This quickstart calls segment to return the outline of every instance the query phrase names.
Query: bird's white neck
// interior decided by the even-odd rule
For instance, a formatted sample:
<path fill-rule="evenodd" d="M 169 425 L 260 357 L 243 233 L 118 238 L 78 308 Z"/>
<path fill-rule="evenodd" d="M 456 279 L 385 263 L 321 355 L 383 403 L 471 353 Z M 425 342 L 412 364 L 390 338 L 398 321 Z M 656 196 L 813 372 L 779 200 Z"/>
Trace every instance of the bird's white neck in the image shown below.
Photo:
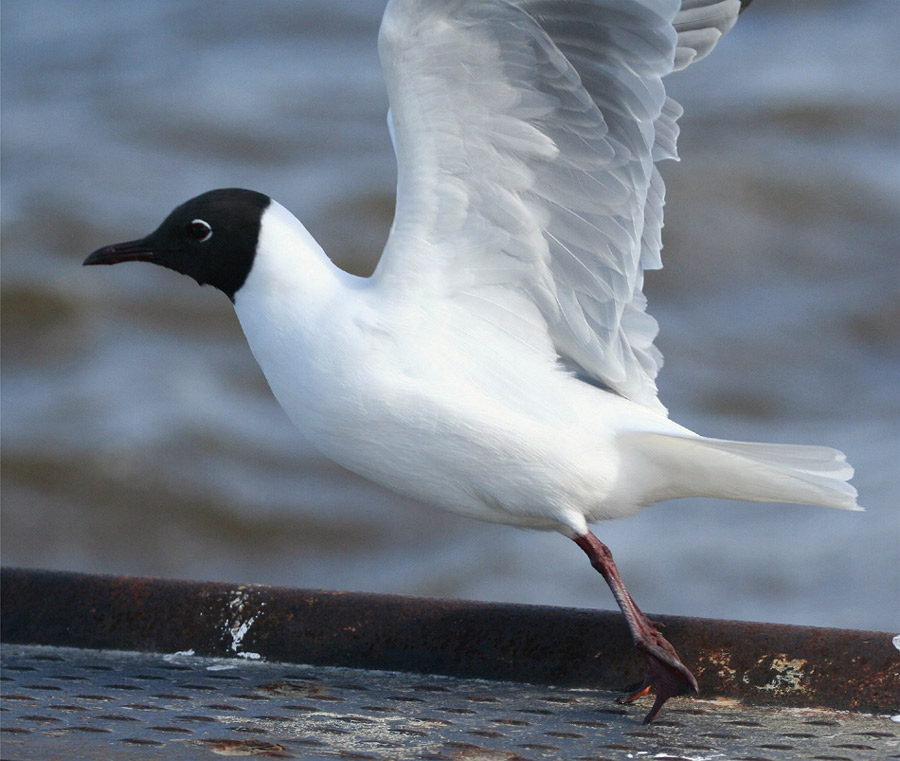
<path fill-rule="evenodd" d="M 244 284 L 235 294 L 234 307 L 249 344 L 274 393 L 286 408 L 290 409 L 286 396 L 297 392 L 323 370 L 330 354 L 339 352 L 344 336 L 353 322 L 351 315 L 359 303 L 366 280 L 351 275 L 335 266 L 303 225 L 282 206 L 273 201 L 263 216 L 254 262 Z"/>
<path fill-rule="evenodd" d="M 291 310 L 301 308 L 304 313 L 314 315 L 323 304 L 333 298 L 336 292 L 348 286 L 353 277 L 336 267 L 305 227 L 284 207 L 273 200 L 262 216 L 255 260 L 245 282 L 235 295 L 235 307 L 242 322 L 244 313 L 257 309 Z"/>

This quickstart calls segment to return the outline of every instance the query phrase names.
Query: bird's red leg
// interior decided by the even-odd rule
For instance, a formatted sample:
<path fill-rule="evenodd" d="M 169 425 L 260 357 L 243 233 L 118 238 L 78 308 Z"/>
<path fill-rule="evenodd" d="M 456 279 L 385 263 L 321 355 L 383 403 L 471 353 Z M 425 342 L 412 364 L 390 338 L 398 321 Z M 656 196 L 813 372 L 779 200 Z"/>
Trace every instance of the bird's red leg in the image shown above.
<path fill-rule="evenodd" d="M 656 692 L 655 702 L 644 720 L 646 724 L 653 720 L 667 699 L 674 696 L 698 690 L 697 683 L 691 672 L 684 666 L 674 648 L 661 634 L 656 625 L 645 616 L 637 606 L 624 586 L 609 549 L 589 531 L 584 536 L 575 536 L 574 540 L 588 556 L 592 565 L 605 579 L 626 619 L 636 647 L 646 654 L 648 659 L 648 669 L 643 683 L 635 693 L 620 701 L 628 703 L 646 694 L 654 687 Z"/>

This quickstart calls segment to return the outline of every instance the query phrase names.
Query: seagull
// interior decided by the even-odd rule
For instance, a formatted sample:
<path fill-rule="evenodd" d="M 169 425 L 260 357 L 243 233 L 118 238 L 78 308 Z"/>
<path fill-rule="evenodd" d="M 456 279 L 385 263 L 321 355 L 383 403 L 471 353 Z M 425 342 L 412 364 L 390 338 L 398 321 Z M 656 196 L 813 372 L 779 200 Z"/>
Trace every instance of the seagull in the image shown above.
<path fill-rule="evenodd" d="M 656 691 L 646 722 L 652 721 L 668 698 L 697 691 L 697 681 L 672 646 L 628 594 L 609 550 L 588 527 L 598 521 L 630 516 L 646 505 L 678 497 L 709 497 L 859 509 L 844 453 L 827 447 L 738 442 L 704 437 L 672 421 L 658 397 L 655 380 L 663 358 L 654 343 L 658 330 L 642 291 L 644 270 L 659 268 L 664 187 L 655 162 L 675 158 L 680 106 L 666 95 L 662 78 L 706 56 L 750 0 L 389 0 L 377 40 L 389 98 L 388 125 L 398 164 L 397 203 L 389 238 L 373 275 L 361 279 L 337 268 L 302 224 L 284 207 L 262 192 L 232 188 L 209 191 L 175 208 L 155 231 L 139 240 L 103 247 L 86 258 L 85 265 L 148 261 L 220 289 L 231 300 L 253 354 L 284 411 L 322 454 L 350 470 L 408 497 L 476 519 L 562 533 L 580 547 L 610 588 L 648 665 L 644 681 L 623 703 Z"/>

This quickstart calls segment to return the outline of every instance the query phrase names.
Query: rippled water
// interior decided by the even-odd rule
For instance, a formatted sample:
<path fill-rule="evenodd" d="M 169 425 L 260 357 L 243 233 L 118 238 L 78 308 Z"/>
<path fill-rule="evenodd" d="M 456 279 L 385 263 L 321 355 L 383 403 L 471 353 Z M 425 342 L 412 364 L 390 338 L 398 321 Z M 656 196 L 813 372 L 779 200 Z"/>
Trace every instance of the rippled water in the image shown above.
<path fill-rule="evenodd" d="M 613 608 L 612 600 L 579 551 L 561 537 L 472 522 L 404 501 L 344 472 L 313 454 L 271 398 L 224 296 L 160 269 L 137 265 L 84 271 L 79 263 L 93 248 L 148 233 L 175 204 L 211 187 L 246 186 L 266 192 L 294 211 L 339 263 L 360 273 L 371 269 L 387 233 L 393 206 L 394 162 L 384 121 L 386 102 L 374 44 L 381 2 L 181 2 L 6 0 L 3 7 L 2 284 L 3 562 L 7 564 Z M 676 420 L 713 436 L 830 444 L 848 452 L 866 513 L 684 499 L 648 509 L 634 519 L 595 527 L 615 553 L 632 594 L 647 611 L 869 628 L 900 626 L 898 251 L 900 247 L 898 129 L 898 6 L 890 0 L 755 3 L 711 58 L 668 80 L 670 90 L 683 104 L 681 163 L 664 167 L 669 193 L 663 272 L 650 274 L 647 287 L 667 362 L 660 379 L 661 394 Z"/>

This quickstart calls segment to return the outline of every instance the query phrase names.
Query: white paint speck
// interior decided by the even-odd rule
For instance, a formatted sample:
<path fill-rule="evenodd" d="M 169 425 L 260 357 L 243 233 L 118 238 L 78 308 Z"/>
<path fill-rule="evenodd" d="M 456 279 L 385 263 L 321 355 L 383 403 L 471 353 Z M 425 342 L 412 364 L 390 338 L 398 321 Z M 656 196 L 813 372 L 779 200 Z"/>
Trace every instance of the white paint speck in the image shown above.
<path fill-rule="evenodd" d="M 171 662 L 184 657 L 191 657 L 195 655 L 195 651 L 192 649 L 187 649 L 189 650 L 180 651 L 170 654 L 166 654 L 162 657 L 166 662 Z"/>
<path fill-rule="evenodd" d="M 236 668 L 237 664 L 233 662 L 225 662 L 221 663 L 216 663 L 206 666 L 206 670 L 213 671 L 217 671 L 230 670 Z"/>
<path fill-rule="evenodd" d="M 249 660 L 261 660 L 263 656 L 254 652 L 242 651 L 243 640 L 261 614 L 261 610 L 246 617 L 244 609 L 247 602 L 247 598 L 243 591 L 239 589 L 233 599 L 229 602 L 228 607 L 232 614 L 225 623 L 227 630 L 231 637 L 230 649 L 237 657 Z M 265 605 L 263 601 L 261 607 Z"/>
<path fill-rule="evenodd" d="M 251 627 L 255 620 L 255 617 L 251 617 L 249 620 L 241 622 L 240 620 L 236 621 L 230 628 L 232 639 L 231 649 L 235 652 L 238 652 L 244 638 Z"/>

